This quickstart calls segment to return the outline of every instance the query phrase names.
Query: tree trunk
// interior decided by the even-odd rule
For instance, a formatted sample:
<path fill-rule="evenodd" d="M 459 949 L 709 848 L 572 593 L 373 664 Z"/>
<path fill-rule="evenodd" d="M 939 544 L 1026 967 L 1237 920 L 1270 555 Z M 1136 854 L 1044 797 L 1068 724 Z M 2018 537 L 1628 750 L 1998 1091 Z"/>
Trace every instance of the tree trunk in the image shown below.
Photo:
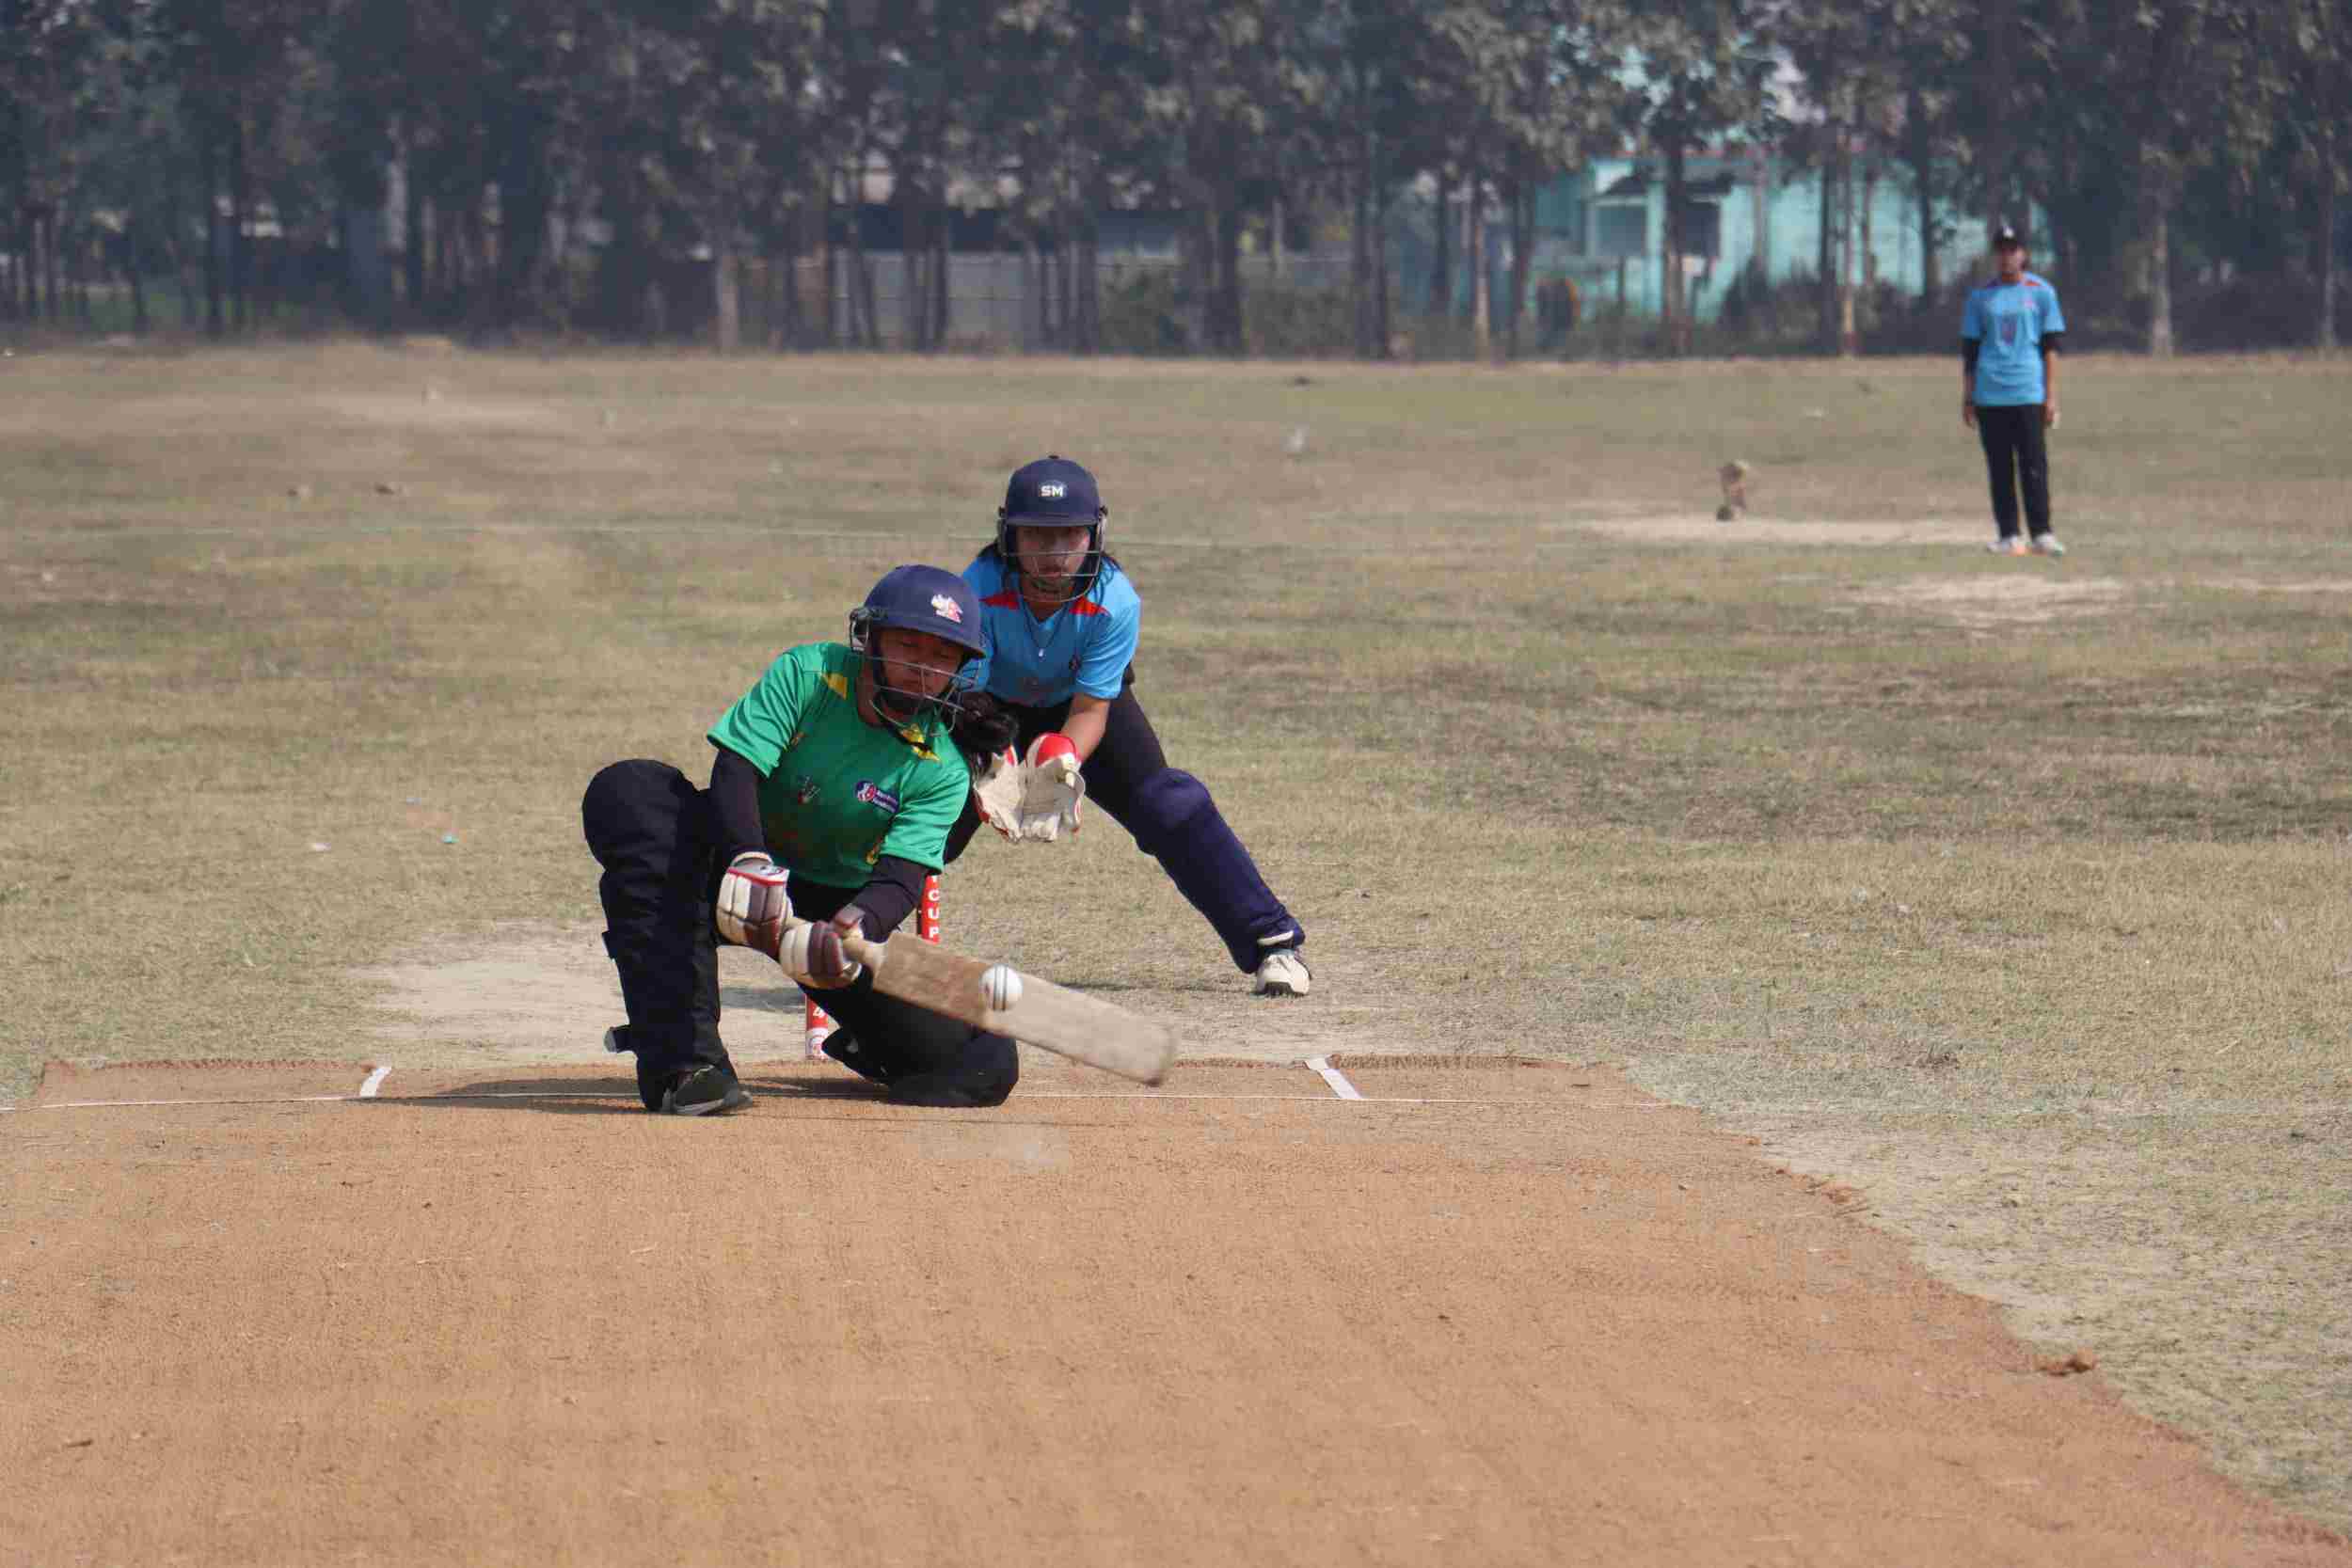
<path fill-rule="evenodd" d="M 66 229 L 63 202 L 50 205 L 46 225 L 45 265 L 46 269 L 49 318 L 53 325 L 63 323 L 72 311 L 72 291 L 69 284 L 71 271 L 62 236 Z"/>
<path fill-rule="evenodd" d="M 2329 135 L 2323 144 L 2318 220 L 2320 243 L 2319 287 L 2319 315 L 2314 344 L 2322 351 L 2333 351 L 2338 345 L 2336 316 L 2338 269 L 2336 261 L 2339 162 L 2334 135 Z"/>
<path fill-rule="evenodd" d="M 1484 172 L 1474 169 L 1466 184 L 1464 261 L 1470 275 L 1471 293 L 1470 327 L 1472 354 L 1481 360 L 1490 357 L 1492 342 L 1490 284 L 1487 254 Z"/>
<path fill-rule="evenodd" d="M 801 248 L 805 237 L 805 208 L 795 208 L 785 227 L 782 253 L 776 263 L 780 267 L 781 288 L 777 306 L 771 317 L 775 324 L 774 347 L 798 351 L 806 347 L 807 333 L 800 285 Z"/>
<path fill-rule="evenodd" d="M 736 354 L 740 346 L 740 263 L 733 240 L 723 232 L 714 243 L 712 263 L 715 352 L 723 356 Z"/>
<path fill-rule="evenodd" d="M 849 218 L 850 251 L 847 288 L 849 298 L 849 335 L 852 343 L 865 348 L 879 347 L 875 290 L 871 267 L 863 245 L 863 184 L 861 173 L 865 161 L 862 149 L 853 158 L 849 171 L 850 214 Z"/>
<path fill-rule="evenodd" d="M 2009 207 L 2012 156 L 2010 126 L 2015 88 L 2011 65 L 2010 37 L 2015 20 L 2015 0 L 1984 0 L 1981 13 L 1988 48 L 1976 97 L 1986 117 L 1980 142 L 1984 152 L 1986 224 L 1980 243 L 1989 248 L 1990 237 L 2003 221 L 2010 217 Z"/>
<path fill-rule="evenodd" d="M 1837 351 L 1837 296 L 1838 291 L 1836 189 L 1836 158 L 1826 138 L 1820 157 L 1820 189 L 1817 244 L 1817 340 L 1821 353 L 1833 355 Z M 1825 137 L 1835 137 L 1835 126 L 1825 127 Z"/>
<path fill-rule="evenodd" d="M 1867 285 L 1873 267 L 1868 254 L 1869 228 L 1868 203 L 1873 194 L 1867 161 L 1851 151 L 1845 160 L 1846 221 L 1844 225 L 1845 254 L 1840 302 L 1840 356 L 1852 357 L 1859 352 L 1858 298 Z M 1860 191 L 1856 190 L 1857 169 L 1861 169 Z"/>
<path fill-rule="evenodd" d="M 1240 245 L 1243 218 L 1237 195 L 1228 193 L 1227 201 L 1215 214 L 1214 298 L 1211 342 L 1217 352 L 1238 356 L 1246 352 L 1242 307 L 1242 287 L 1240 276 Z"/>
<path fill-rule="evenodd" d="M 218 211 L 217 144 L 209 129 L 199 134 L 200 209 L 205 233 L 203 278 L 207 337 L 217 340 L 224 335 L 224 272 L 220 216 Z"/>
<path fill-rule="evenodd" d="M 406 310 L 412 321 L 421 315 L 428 293 L 425 222 L 425 205 L 419 168 L 405 151 L 403 155 L 404 214 L 403 266 Z"/>
<path fill-rule="evenodd" d="M 821 309 L 818 324 L 818 344 L 825 350 L 838 349 L 841 337 L 841 314 L 837 294 L 841 282 L 835 230 L 838 210 L 833 171 L 824 174 L 820 221 L 820 257 L 819 261 Z"/>
<path fill-rule="evenodd" d="M 56 280 L 50 258 L 54 227 L 44 207 L 36 205 L 27 227 L 28 245 L 25 263 L 30 283 L 28 320 L 37 324 L 45 319 L 54 323 L 56 315 Z"/>
<path fill-rule="evenodd" d="M 1428 305 L 1432 312 L 1449 321 L 1452 315 L 1454 293 L 1451 273 L 1451 246 L 1452 209 L 1450 171 L 1439 169 L 1436 182 L 1437 217 Z"/>
<path fill-rule="evenodd" d="M 1102 349 L 1100 214 L 1110 207 L 1110 183 L 1098 155 L 1082 154 L 1081 172 L 1074 190 L 1082 209 L 1076 215 L 1077 245 L 1073 351 L 1091 356 Z"/>
<path fill-rule="evenodd" d="M 2146 285 L 2150 308 L 2147 351 L 2152 357 L 2162 359 L 2173 356 L 2174 341 L 2170 292 L 2169 200 L 2166 183 L 2150 166 L 2153 159 L 2143 152 L 2141 230 L 2146 247 Z"/>
<path fill-rule="evenodd" d="M 1517 179 L 1505 182 L 1505 201 L 1510 215 L 1511 253 L 1507 284 L 1505 357 L 1517 360 L 1521 349 L 1521 327 L 1526 312 L 1533 240 L 1534 198 L 1533 189 Z"/>
<path fill-rule="evenodd" d="M 230 218 L 229 235 L 230 265 L 231 328 L 242 336 L 251 325 L 252 273 L 246 230 L 251 209 L 251 194 L 242 104 L 232 116 L 230 150 Z"/>
<path fill-rule="evenodd" d="M 1687 182 L 1687 151 L 1678 131 L 1670 126 L 1666 129 L 1663 166 L 1665 191 L 1664 252 L 1661 296 L 1669 353 L 1678 356 L 1687 353 L 1691 338 L 1687 306 L 1687 275 L 1683 263 L 1688 242 L 1684 230 Z"/>
<path fill-rule="evenodd" d="M 1922 92 L 1915 85 L 1910 91 L 1906 111 L 1907 156 L 1913 174 L 1918 224 L 1922 245 L 1922 269 L 1919 306 L 1923 313 L 1933 310 L 1941 292 L 1933 162 L 1933 141 Z"/>
<path fill-rule="evenodd" d="M 131 295 L 134 313 L 134 333 L 144 339 L 151 330 L 151 312 L 144 288 L 140 255 L 135 240 L 137 230 L 135 226 L 126 226 L 124 273 Z"/>
<path fill-rule="evenodd" d="M 928 290 L 922 264 L 928 254 L 920 192 L 901 168 L 893 168 L 900 212 L 901 313 L 902 348 L 909 352 L 922 352 L 930 346 L 926 338 Z"/>
<path fill-rule="evenodd" d="M 948 345 L 951 324 L 952 281 L 950 271 L 952 250 L 948 210 L 943 198 L 936 215 L 932 274 L 932 316 L 930 328 L 933 346 L 944 349 Z"/>
<path fill-rule="evenodd" d="M 1350 176 L 1349 207 L 1351 217 L 1349 290 L 1354 346 L 1358 358 L 1377 357 L 1374 350 L 1371 234 L 1371 183 L 1370 171 L 1373 134 L 1368 128 L 1362 135 L 1359 161 Z"/>
<path fill-rule="evenodd" d="M 171 268 L 181 302 L 181 325 L 183 330 L 193 330 L 199 316 L 196 295 L 179 237 L 182 230 L 179 182 L 167 170 L 163 177 L 165 181 L 160 230 L 166 258 Z"/>
<path fill-rule="evenodd" d="M 1861 160 L 1862 181 L 1858 210 L 1859 242 L 1859 275 L 1862 288 L 1866 297 L 1875 289 L 1878 279 L 1878 264 L 1874 244 L 1874 219 L 1875 192 L 1879 175 L 1879 166 L 1876 159 L 1866 154 Z"/>
<path fill-rule="evenodd" d="M 1373 268 L 1376 356 L 1383 361 L 1393 356 L 1393 328 L 1389 252 L 1386 243 L 1386 214 L 1389 203 L 1381 169 L 1376 161 L 1373 175 Z"/>

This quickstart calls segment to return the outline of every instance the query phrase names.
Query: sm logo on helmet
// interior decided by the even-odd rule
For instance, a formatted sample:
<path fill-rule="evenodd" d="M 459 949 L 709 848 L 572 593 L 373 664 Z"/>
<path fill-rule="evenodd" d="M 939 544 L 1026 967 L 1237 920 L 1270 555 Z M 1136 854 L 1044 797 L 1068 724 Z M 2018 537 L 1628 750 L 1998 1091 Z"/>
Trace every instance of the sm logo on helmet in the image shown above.
<path fill-rule="evenodd" d="M 1038 494 L 1044 499 L 1060 499 L 1068 493 L 1066 484 L 1059 483 L 1047 483 L 1040 485 Z"/>

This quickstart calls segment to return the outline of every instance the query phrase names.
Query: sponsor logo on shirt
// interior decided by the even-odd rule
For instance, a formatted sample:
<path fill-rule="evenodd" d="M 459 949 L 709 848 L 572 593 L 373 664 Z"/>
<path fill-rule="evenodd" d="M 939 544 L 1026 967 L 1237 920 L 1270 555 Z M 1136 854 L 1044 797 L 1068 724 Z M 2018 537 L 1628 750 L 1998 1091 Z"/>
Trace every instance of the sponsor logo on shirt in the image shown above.
<path fill-rule="evenodd" d="M 855 791 L 855 799 L 863 803 L 873 805 L 887 815 L 895 815 L 900 810 L 900 800 L 896 795 L 869 781 L 861 781 Z"/>
<path fill-rule="evenodd" d="M 819 793 L 819 786 L 817 781 L 804 773 L 796 782 L 795 795 L 799 804 L 805 806 L 813 802 Z"/>

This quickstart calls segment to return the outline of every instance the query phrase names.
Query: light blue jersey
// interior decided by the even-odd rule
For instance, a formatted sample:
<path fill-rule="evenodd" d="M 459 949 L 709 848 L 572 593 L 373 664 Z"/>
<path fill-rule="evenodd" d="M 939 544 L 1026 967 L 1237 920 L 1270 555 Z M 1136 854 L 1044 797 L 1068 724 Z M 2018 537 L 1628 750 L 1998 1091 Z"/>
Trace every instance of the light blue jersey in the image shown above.
<path fill-rule="evenodd" d="M 1979 406 L 2039 405 L 2046 400 L 2042 342 L 2045 336 L 2066 330 L 2056 292 L 2046 280 L 2028 271 L 2013 285 L 1995 280 L 1974 289 L 1967 297 L 1961 337 L 1979 345 L 1973 400 Z"/>
<path fill-rule="evenodd" d="M 961 574 L 980 599 L 990 653 L 975 669 L 975 683 L 999 700 L 1032 707 L 1052 707 L 1081 693 L 1108 700 L 1118 698 L 1139 639 L 1140 599 L 1120 569 L 1106 559 L 1088 594 L 1040 622 L 1021 600 L 1013 576 L 993 551 L 983 551 Z"/>

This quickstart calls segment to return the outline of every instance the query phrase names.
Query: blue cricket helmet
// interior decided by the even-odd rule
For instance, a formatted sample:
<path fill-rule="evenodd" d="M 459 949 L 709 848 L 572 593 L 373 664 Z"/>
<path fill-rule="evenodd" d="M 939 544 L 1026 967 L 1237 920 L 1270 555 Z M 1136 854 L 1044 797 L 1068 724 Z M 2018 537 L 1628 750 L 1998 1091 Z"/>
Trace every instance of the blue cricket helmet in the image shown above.
<path fill-rule="evenodd" d="M 926 565 L 906 565 L 895 568 L 879 579 L 850 618 L 851 645 L 864 651 L 873 630 L 895 628 L 930 633 L 963 648 L 973 657 L 985 656 L 987 649 L 977 596 L 962 577 L 943 568 Z"/>
<path fill-rule="evenodd" d="M 1104 558 L 1104 540 L 1107 508 L 1102 503 L 1096 481 L 1085 467 L 1056 453 L 1020 467 L 1011 476 L 997 518 L 997 552 L 1008 570 L 1019 577 L 1022 567 L 1013 530 L 1019 526 L 1061 527 L 1084 526 L 1089 530 L 1088 553 L 1064 603 L 1084 597 L 1098 578 Z"/>
<path fill-rule="evenodd" d="M 968 666 L 988 652 L 977 595 L 960 575 L 930 565 L 904 565 L 886 573 L 850 616 L 850 644 L 872 673 L 875 708 L 883 718 L 899 726 L 916 724 L 930 711 L 951 729 L 962 710 L 962 700 L 970 691 Z M 937 696 L 889 685 L 874 634 L 891 628 L 929 633 L 964 651 L 953 682 Z"/>

